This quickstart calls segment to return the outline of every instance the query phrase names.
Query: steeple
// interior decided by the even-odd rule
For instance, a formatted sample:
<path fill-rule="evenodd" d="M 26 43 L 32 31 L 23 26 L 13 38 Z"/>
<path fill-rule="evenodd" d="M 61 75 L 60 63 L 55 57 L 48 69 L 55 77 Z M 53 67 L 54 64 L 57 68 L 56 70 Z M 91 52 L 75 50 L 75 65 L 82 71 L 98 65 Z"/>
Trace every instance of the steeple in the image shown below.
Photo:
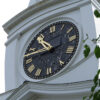
<path fill-rule="evenodd" d="M 29 5 L 30 6 L 38 2 L 43 1 L 41 0 L 30 0 Z"/>

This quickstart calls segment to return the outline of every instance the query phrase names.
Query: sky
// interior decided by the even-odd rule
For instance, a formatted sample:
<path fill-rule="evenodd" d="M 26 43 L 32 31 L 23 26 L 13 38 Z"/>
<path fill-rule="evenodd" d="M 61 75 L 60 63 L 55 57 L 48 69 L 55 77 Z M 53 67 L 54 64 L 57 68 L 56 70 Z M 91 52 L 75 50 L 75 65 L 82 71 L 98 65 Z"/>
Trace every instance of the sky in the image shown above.
<path fill-rule="evenodd" d="M 2 25 L 6 22 L 11 18 L 23 10 L 28 7 L 29 1 L 30 0 L 0 0 L 0 94 L 4 92 L 5 92 L 5 80 L 4 76 L 5 77 L 4 73 L 5 67 L 4 69 L 5 63 L 5 43 L 7 40 L 7 35 L 4 31 L 2 27 Z M 100 25 L 100 19 L 98 19 L 94 17 L 95 18 L 96 26 L 96 30 L 99 35 L 100 33 L 99 34 L 100 28 L 99 29 Z"/>

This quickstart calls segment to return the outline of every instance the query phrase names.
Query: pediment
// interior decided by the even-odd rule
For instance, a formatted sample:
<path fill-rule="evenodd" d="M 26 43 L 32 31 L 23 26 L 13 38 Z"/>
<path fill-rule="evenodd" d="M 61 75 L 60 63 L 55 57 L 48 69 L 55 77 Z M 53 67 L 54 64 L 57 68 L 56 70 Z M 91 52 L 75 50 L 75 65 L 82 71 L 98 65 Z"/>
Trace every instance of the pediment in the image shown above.
<path fill-rule="evenodd" d="M 11 94 L 7 100 L 39 100 L 37 99 L 41 100 L 38 98 L 58 98 L 58 100 L 60 100 L 59 98 L 65 97 L 66 99 L 66 97 L 69 98 L 77 98 L 85 96 L 89 94 L 91 86 L 93 85 L 93 82 L 91 81 L 86 81 L 82 82 L 71 83 L 59 84 L 48 84 L 38 83 L 26 82 L 17 89 Z"/>

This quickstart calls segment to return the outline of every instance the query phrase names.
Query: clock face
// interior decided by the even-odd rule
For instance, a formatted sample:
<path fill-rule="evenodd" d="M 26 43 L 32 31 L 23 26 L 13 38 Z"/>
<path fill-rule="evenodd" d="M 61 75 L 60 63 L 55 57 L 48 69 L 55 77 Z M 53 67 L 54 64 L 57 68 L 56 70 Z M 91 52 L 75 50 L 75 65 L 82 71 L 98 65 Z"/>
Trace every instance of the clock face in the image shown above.
<path fill-rule="evenodd" d="M 49 77 L 55 74 L 64 68 L 70 61 L 74 55 L 77 49 L 79 41 L 79 32 L 76 26 L 72 22 L 66 21 L 61 21 L 52 24 L 46 27 L 37 34 L 30 43 L 24 55 L 23 64 L 25 73 L 31 78 L 36 79 L 41 79 Z"/>

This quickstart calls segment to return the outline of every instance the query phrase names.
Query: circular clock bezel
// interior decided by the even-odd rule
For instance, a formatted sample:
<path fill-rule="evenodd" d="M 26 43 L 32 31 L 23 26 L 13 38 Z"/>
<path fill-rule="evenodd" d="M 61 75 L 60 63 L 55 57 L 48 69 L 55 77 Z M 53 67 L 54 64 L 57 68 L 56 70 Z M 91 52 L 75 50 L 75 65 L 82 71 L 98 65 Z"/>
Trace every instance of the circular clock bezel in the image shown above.
<path fill-rule="evenodd" d="M 24 78 L 30 81 L 35 82 L 42 82 L 47 80 L 51 80 L 55 78 L 60 77 L 61 74 L 62 76 L 61 72 L 65 72 L 69 67 L 74 60 L 78 53 L 81 45 L 82 43 L 82 36 L 83 38 L 81 26 L 72 19 L 70 18 L 61 17 L 59 18 L 55 18 L 51 20 L 50 20 L 47 22 L 41 25 L 42 26 L 37 29 L 35 29 L 37 30 L 31 33 L 33 34 L 29 37 L 24 45 L 24 49 L 23 47 L 24 50 L 22 50 L 21 55 L 22 53 L 21 58 L 21 71 L 20 71 Z M 59 21 L 68 21 L 74 24 L 77 28 L 79 32 L 79 40 L 77 48 L 75 52 L 75 53 L 71 59 L 68 63 L 68 64 L 63 67 L 60 71 L 53 75 L 49 77 L 42 79 L 34 79 L 30 77 L 25 73 L 23 65 L 23 58 L 27 48 L 30 43 L 37 34 L 46 27 L 47 27 L 52 24 L 57 22 L 61 22 Z"/>

